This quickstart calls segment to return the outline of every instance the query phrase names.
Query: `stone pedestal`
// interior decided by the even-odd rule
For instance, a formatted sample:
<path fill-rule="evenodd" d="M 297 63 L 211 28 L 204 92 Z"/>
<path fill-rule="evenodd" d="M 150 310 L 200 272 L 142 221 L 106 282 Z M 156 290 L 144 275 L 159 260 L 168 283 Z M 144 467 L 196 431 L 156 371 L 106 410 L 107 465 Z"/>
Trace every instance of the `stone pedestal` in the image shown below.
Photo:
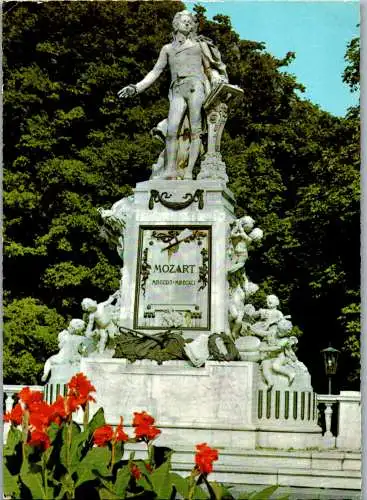
<path fill-rule="evenodd" d="M 357 450 L 361 449 L 361 396 L 360 392 L 354 391 L 341 391 L 338 397 L 339 405 L 339 412 L 338 435 L 336 439 L 336 444 L 338 448 L 352 450 Z"/>
<path fill-rule="evenodd" d="M 311 387 L 280 387 L 267 391 L 262 382 L 258 364 L 254 362 L 221 362 L 209 361 L 203 368 L 194 368 L 184 361 L 168 361 L 159 366 L 156 362 L 147 360 L 131 363 L 122 359 L 98 360 L 83 358 L 80 368 L 96 387 L 97 403 L 92 405 L 91 413 L 102 405 L 108 424 L 118 424 L 120 415 L 124 417 L 124 425 L 128 428 L 134 412 L 144 410 L 153 415 L 162 431 L 157 444 L 173 447 L 192 446 L 200 442 L 209 442 L 216 446 L 226 448 L 254 449 L 258 447 L 285 448 L 299 449 L 316 447 L 320 444 L 321 431 L 316 422 L 315 398 Z"/>
<path fill-rule="evenodd" d="M 122 271 L 121 294 L 124 298 L 120 315 L 120 324 L 125 327 L 144 331 L 148 333 L 174 326 L 182 330 L 185 336 L 193 338 L 200 333 L 228 332 L 228 288 L 226 272 L 226 253 L 229 225 L 234 219 L 234 201 L 232 193 L 226 188 L 224 182 L 207 180 L 197 181 L 154 180 L 137 184 L 126 219 L 124 234 L 124 266 Z"/>

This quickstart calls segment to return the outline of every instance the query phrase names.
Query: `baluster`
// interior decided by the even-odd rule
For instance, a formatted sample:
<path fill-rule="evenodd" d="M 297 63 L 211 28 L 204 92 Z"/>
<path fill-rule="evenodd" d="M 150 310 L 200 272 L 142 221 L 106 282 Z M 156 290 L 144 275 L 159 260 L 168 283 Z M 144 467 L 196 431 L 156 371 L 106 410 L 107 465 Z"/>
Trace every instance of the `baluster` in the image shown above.
<path fill-rule="evenodd" d="M 326 431 L 324 435 L 324 437 L 331 438 L 329 437 L 333 437 L 333 436 L 331 432 L 331 422 L 333 410 L 332 407 L 332 403 L 325 403 L 325 412 L 324 410 L 325 417 L 325 421 Z"/>
<path fill-rule="evenodd" d="M 5 410 L 6 412 L 10 412 L 12 410 L 14 403 L 14 398 L 13 400 L 14 392 L 13 390 L 9 391 L 5 391 L 6 396 L 5 405 Z"/>

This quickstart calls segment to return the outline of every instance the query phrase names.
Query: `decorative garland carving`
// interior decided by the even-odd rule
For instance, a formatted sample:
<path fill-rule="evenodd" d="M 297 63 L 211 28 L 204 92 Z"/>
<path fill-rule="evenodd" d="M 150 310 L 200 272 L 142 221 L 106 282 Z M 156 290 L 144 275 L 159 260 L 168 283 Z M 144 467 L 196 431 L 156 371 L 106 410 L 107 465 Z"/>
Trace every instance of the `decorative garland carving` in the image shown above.
<path fill-rule="evenodd" d="M 141 276 L 141 288 L 143 292 L 144 297 L 145 296 L 146 290 L 146 282 L 150 274 L 150 270 L 151 268 L 150 264 L 148 262 L 148 248 L 145 248 L 143 252 L 143 256 L 141 266 L 141 272 L 140 270 Z"/>
<path fill-rule="evenodd" d="M 208 282 L 208 272 L 209 270 L 207 264 L 209 260 L 207 248 L 203 248 L 200 253 L 201 253 L 202 259 L 202 264 L 199 268 L 199 276 L 198 283 L 201 283 L 201 285 L 198 290 L 198 291 L 202 290 L 207 286 Z"/>
<path fill-rule="evenodd" d="M 194 194 L 186 193 L 182 198 L 187 201 L 180 202 L 166 201 L 172 197 L 172 193 L 162 192 L 161 194 L 156 190 L 151 190 L 151 194 L 148 206 L 151 211 L 154 207 L 154 203 L 160 203 L 164 206 L 170 209 L 175 210 L 181 210 L 186 208 L 194 202 L 198 202 L 198 208 L 201 210 L 204 206 L 204 201 L 203 196 L 204 190 L 200 189 L 197 189 Z"/>
<path fill-rule="evenodd" d="M 152 238 L 156 239 L 165 243 L 168 243 L 180 233 L 180 230 L 167 230 L 163 232 L 155 231 L 152 232 Z"/>

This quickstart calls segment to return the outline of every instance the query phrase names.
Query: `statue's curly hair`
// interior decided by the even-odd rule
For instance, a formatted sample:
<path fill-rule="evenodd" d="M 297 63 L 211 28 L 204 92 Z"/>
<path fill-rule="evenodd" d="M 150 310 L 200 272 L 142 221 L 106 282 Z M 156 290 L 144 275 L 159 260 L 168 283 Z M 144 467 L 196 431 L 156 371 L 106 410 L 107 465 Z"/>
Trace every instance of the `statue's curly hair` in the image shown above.
<path fill-rule="evenodd" d="M 182 16 L 187 16 L 191 18 L 192 26 L 192 30 L 191 34 L 194 36 L 198 35 L 197 34 L 198 28 L 198 23 L 195 15 L 189 11 L 188 10 L 184 10 L 175 14 L 175 15 L 172 22 L 173 31 L 173 35 L 177 32 L 178 28 L 178 24 Z"/>

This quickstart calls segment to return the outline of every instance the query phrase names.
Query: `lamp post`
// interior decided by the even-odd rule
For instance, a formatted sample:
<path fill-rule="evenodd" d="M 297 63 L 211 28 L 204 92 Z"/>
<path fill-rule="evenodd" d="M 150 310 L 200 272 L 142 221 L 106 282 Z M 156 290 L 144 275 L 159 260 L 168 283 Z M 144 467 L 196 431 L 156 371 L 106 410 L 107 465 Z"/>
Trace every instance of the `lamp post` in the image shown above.
<path fill-rule="evenodd" d="M 340 351 L 334 348 L 329 344 L 328 348 L 321 350 L 324 359 L 324 363 L 325 373 L 328 378 L 328 394 L 332 394 L 331 385 L 331 380 L 332 376 L 336 374 L 338 364 L 338 360 Z"/>

